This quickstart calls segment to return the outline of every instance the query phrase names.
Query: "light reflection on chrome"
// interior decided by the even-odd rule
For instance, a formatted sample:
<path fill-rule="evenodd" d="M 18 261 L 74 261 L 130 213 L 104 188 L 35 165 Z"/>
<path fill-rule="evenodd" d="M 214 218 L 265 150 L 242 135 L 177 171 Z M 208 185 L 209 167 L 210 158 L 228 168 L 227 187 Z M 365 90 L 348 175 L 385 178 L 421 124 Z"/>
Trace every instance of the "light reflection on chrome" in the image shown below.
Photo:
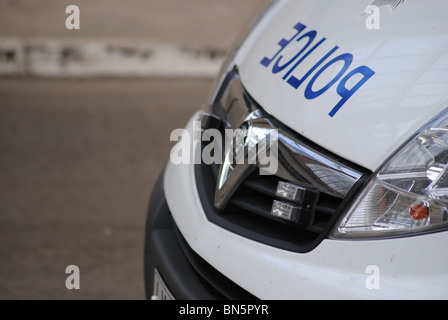
<path fill-rule="evenodd" d="M 321 191 L 339 198 L 343 198 L 360 178 L 362 173 L 317 150 L 308 142 L 297 134 L 293 132 L 257 106 L 247 94 L 236 72 L 232 72 L 227 86 L 220 99 L 211 106 L 209 112 L 221 118 L 225 128 L 239 128 L 245 123 L 249 122 L 253 128 L 269 130 L 276 130 L 278 134 L 278 167 L 276 175 L 281 178 L 291 182 L 304 183 L 313 185 Z M 244 179 L 245 174 L 241 174 L 239 180 Z M 237 167 L 232 169 L 238 171 Z"/>

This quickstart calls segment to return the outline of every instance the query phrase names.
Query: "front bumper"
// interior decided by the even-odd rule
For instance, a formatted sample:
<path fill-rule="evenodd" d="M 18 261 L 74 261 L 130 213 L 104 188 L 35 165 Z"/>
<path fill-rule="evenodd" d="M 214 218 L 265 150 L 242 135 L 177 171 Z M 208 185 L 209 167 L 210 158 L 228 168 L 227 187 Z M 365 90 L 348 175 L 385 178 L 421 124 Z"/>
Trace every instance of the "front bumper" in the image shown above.
<path fill-rule="evenodd" d="M 172 225 L 171 230 L 178 228 L 180 237 L 188 248 L 214 271 L 251 294 L 262 299 L 448 299 L 448 253 L 444 245 L 448 242 L 448 232 L 443 232 L 420 236 L 396 239 L 361 241 L 346 241 L 325 239 L 311 252 L 300 254 L 272 247 L 246 238 L 226 230 L 208 221 L 199 197 L 195 178 L 194 165 L 174 165 L 168 162 L 163 178 L 164 193 L 166 198 L 165 210 L 171 213 L 175 227 Z M 176 238 L 173 231 L 168 235 L 168 221 L 163 227 L 151 236 L 146 254 L 151 256 L 152 263 L 157 264 L 168 286 L 174 292 L 180 292 L 182 297 L 191 299 L 212 298 L 213 296 L 189 293 L 185 287 L 193 288 L 188 284 L 192 275 L 191 267 L 184 266 L 186 271 L 176 271 L 165 262 L 165 256 L 170 255 L 177 259 L 185 254 L 175 246 Z M 371 279 L 371 265 L 376 267 L 379 285 L 374 287 L 367 285 Z M 193 137 L 193 121 L 199 116 L 195 114 L 186 128 Z M 201 146 L 192 141 L 193 150 Z M 163 193 L 159 191 L 161 198 Z"/>
<path fill-rule="evenodd" d="M 255 298 L 218 272 L 192 250 L 183 238 L 173 220 L 165 199 L 163 188 L 163 173 L 154 188 L 149 206 L 146 230 L 145 249 L 145 289 L 148 299 L 154 295 L 154 269 L 158 271 L 174 298 L 182 300 L 201 300 L 230 299 L 247 300 Z"/>

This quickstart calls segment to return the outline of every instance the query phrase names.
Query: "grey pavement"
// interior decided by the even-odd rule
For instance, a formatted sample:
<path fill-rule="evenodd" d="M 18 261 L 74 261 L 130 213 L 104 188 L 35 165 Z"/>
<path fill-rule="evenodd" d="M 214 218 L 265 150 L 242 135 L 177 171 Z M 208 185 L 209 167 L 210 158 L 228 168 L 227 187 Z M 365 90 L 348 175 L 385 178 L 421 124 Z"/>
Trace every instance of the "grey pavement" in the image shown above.
<path fill-rule="evenodd" d="M 173 143 L 168 139 L 172 130 L 183 127 L 187 120 L 206 100 L 211 84 L 209 80 L 124 80 L 116 79 L 84 80 L 0 79 L 0 225 L 0 299 L 144 299 L 143 266 L 143 244 L 147 205 L 153 184 L 168 158 Z M 68 290 L 65 285 L 67 265 L 77 265 L 80 269 L 80 290 Z"/>
<path fill-rule="evenodd" d="M 147 206 L 152 187 L 168 156 L 173 143 L 168 140 L 173 129 L 182 127 L 194 111 L 206 102 L 212 81 L 198 78 L 158 79 L 109 78 L 71 79 L 32 78 L 24 74 L 20 77 L 0 77 L 0 240 L 0 299 L 144 299 L 143 268 L 143 240 Z M 28 42 L 63 41 L 73 43 L 109 41 L 115 43 L 155 43 L 205 47 L 228 47 L 259 4 L 266 0 L 88 0 L 0 0 L 0 48 L 5 38 Z M 81 13 L 81 29 L 69 31 L 65 27 L 65 7 L 73 2 L 79 6 Z M 68 290 L 65 286 L 67 265 L 77 265 L 80 269 L 80 290 Z M 0 49 L 0 64 L 18 57 Z"/>

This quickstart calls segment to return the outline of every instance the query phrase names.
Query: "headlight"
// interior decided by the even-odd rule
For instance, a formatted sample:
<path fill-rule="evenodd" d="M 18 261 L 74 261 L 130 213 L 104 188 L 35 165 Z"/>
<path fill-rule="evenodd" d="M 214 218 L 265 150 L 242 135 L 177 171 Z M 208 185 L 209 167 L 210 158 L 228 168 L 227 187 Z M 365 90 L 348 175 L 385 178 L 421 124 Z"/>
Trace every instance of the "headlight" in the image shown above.
<path fill-rule="evenodd" d="M 382 167 L 369 182 L 360 196 L 353 204 L 334 231 L 333 238 L 378 238 L 396 236 L 412 235 L 448 229 L 448 113 L 446 112 L 427 125 L 389 160 Z"/>

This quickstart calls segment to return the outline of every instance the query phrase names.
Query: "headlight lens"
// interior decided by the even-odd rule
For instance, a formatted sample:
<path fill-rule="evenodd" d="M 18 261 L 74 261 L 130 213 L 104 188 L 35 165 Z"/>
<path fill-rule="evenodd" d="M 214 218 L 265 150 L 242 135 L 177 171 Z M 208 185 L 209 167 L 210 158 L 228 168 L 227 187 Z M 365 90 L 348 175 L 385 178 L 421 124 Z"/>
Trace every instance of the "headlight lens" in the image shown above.
<path fill-rule="evenodd" d="M 373 177 L 357 200 L 353 204 L 341 221 L 333 233 L 333 238 L 378 238 L 396 236 L 413 235 L 448 228 L 448 115 L 445 111 L 443 115 L 432 121 L 392 157 Z"/>

